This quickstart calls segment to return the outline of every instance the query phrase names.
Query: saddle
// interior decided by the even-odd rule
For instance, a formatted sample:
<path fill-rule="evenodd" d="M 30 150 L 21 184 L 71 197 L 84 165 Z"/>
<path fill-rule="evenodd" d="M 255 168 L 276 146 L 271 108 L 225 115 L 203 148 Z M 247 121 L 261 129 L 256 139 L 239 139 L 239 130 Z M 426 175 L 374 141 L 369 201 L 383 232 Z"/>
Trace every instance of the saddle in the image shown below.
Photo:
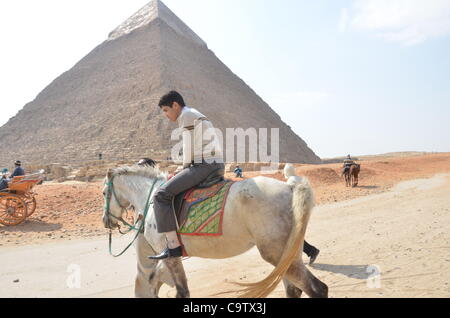
<path fill-rule="evenodd" d="M 193 188 L 179 194 L 173 199 L 173 207 L 179 227 L 178 233 L 182 235 L 196 235 L 200 236 L 205 235 L 221 235 L 221 222 L 223 210 L 228 192 L 234 182 L 230 180 L 225 180 L 223 176 L 224 172 L 222 168 L 211 174 L 204 182 Z"/>
<path fill-rule="evenodd" d="M 349 164 L 345 165 L 343 172 L 345 173 L 349 172 L 351 167 L 354 166 L 358 169 L 360 169 L 360 164 L 352 163 L 353 164 Z"/>

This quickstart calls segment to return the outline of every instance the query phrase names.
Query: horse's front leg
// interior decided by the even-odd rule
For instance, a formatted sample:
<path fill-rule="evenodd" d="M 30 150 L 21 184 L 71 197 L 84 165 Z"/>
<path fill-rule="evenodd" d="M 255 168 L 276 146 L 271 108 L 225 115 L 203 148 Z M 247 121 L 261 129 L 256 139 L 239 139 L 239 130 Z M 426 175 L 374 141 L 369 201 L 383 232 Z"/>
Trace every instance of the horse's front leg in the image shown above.
<path fill-rule="evenodd" d="M 164 273 L 164 269 L 161 263 L 159 263 L 156 267 L 154 271 L 150 274 L 148 281 L 149 294 L 152 295 L 152 298 L 158 298 L 160 289 L 163 284 L 162 280 L 162 276 Z"/>
<path fill-rule="evenodd" d="M 151 295 L 151 298 L 158 298 L 159 292 L 160 289 L 163 284 L 160 279 L 159 276 L 158 270 L 156 270 L 150 274 L 148 282 L 149 284 L 149 295 Z"/>
<path fill-rule="evenodd" d="M 186 275 L 184 269 L 182 262 L 182 260 L 179 256 L 178 258 L 167 258 L 164 262 L 175 284 L 177 291 L 176 298 L 190 298 L 190 293 L 188 287 Z"/>
<path fill-rule="evenodd" d="M 167 284 L 168 286 L 173 287 L 175 286 L 173 279 L 166 265 L 163 261 L 160 261 L 153 272 L 152 271 L 148 279 L 148 281 L 149 291 L 153 298 L 158 298 L 159 292 L 163 284 Z"/>

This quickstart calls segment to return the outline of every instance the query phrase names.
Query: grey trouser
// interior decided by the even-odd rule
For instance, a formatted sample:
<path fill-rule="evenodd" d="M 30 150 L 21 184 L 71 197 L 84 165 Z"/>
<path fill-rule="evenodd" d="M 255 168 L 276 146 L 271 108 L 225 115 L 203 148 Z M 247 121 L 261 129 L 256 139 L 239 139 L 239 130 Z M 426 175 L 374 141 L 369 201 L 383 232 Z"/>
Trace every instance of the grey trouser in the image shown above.
<path fill-rule="evenodd" d="M 224 163 L 214 163 L 210 164 L 206 163 L 201 164 L 195 164 L 190 167 L 183 170 L 158 189 L 153 198 L 154 204 L 154 209 L 156 220 L 158 233 L 163 233 L 177 231 L 177 225 L 174 211 L 172 205 L 173 198 L 177 195 L 198 185 L 204 181 L 209 176 L 220 169 L 224 169 Z"/>

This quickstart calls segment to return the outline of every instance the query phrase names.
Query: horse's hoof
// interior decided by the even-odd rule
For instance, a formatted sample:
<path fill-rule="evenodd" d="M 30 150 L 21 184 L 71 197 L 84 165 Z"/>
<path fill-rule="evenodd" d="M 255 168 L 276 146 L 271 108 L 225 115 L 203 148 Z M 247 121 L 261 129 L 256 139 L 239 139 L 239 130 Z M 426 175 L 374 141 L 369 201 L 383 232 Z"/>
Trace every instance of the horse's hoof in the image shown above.
<path fill-rule="evenodd" d="M 320 252 L 319 248 L 318 250 L 317 248 L 312 255 L 311 254 L 309 265 L 312 265 L 314 263 L 318 256 Z"/>
<path fill-rule="evenodd" d="M 174 249 L 170 249 L 168 248 L 164 249 L 162 253 L 158 255 L 154 256 L 148 256 L 149 259 L 154 260 L 162 260 L 170 258 L 173 258 L 182 257 L 183 253 L 182 251 L 182 247 L 181 246 Z"/>

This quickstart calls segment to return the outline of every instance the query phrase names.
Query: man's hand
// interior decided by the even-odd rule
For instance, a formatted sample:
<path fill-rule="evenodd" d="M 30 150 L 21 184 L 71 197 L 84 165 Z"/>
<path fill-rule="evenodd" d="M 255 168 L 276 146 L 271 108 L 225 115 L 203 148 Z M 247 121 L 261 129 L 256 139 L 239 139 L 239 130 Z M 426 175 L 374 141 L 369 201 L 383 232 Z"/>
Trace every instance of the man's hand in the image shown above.
<path fill-rule="evenodd" d="M 175 171 L 174 173 L 177 174 L 186 168 L 183 166 L 179 166 Z"/>
<path fill-rule="evenodd" d="M 180 166 L 171 174 L 170 174 L 168 178 L 169 180 L 175 176 L 183 170 L 185 169 L 181 166 Z"/>

